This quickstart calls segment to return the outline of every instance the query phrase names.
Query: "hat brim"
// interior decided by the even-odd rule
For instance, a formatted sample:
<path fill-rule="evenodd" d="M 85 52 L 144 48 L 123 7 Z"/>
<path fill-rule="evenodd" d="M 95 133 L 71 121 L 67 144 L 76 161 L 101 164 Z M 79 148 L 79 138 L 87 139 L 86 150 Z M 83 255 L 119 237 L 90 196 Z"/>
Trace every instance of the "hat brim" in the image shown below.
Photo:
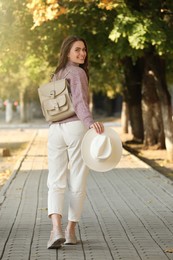
<path fill-rule="evenodd" d="M 82 157 L 86 165 L 91 169 L 95 171 L 102 172 L 108 171 L 116 167 L 116 166 L 120 160 L 122 155 L 122 143 L 119 136 L 116 132 L 116 131 L 109 127 L 104 127 L 104 132 L 101 134 L 109 137 L 111 141 L 112 151 L 110 156 L 105 160 L 98 160 L 93 158 L 90 153 L 90 149 L 91 143 L 93 139 L 96 135 L 98 135 L 94 129 L 93 128 L 87 131 L 82 141 L 81 147 L 81 151 Z"/>

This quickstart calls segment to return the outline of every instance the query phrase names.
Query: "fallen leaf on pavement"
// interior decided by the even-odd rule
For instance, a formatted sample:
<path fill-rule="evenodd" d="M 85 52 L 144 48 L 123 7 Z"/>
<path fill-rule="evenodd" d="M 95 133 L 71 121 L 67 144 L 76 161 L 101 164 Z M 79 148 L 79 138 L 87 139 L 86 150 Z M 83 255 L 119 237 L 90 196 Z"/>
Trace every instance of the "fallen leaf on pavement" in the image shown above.
<path fill-rule="evenodd" d="M 168 253 L 173 253 L 173 248 L 169 248 L 171 249 L 166 249 L 165 252 Z"/>

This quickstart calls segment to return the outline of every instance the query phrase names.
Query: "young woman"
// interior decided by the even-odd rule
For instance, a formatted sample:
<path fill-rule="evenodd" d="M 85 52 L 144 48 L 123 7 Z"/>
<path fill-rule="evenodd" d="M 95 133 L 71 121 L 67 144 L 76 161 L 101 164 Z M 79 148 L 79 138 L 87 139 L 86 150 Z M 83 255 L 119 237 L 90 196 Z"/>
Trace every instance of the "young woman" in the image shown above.
<path fill-rule="evenodd" d="M 88 76 L 88 55 L 86 42 L 81 38 L 75 36 L 71 36 L 66 38 L 62 44 L 60 52 L 59 64 L 55 71 L 54 78 L 52 79 L 60 78 L 58 79 L 65 78 L 69 81 L 72 95 L 72 100 L 74 107 L 75 115 L 62 121 L 56 122 L 52 122 L 49 129 L 48 142 L 48 167 L 49 169 L 47 185 L 48 183 L 48 214 L 52 221 L 53 226 L 47 247 L 48 249 L 60 247 L 62 243 L 67 244 L 77 244 L 77 239 L 75 233 L 75 228 L 76 224 L 80 219 L 86 194 L 86 185 L 88 173 L 88 169 L 84 163 L 81 156 L 81 141 L 88 128 L 94 128 L 97 133 L 100 134 L 104 131 L 104 127 L 102 123 L 94 121 L 89 109 Z M 64 235 L 61 222 L 62 221 L 64 197 L 66 187 L 68 185 L 69 195 L 68 223 Z"/>

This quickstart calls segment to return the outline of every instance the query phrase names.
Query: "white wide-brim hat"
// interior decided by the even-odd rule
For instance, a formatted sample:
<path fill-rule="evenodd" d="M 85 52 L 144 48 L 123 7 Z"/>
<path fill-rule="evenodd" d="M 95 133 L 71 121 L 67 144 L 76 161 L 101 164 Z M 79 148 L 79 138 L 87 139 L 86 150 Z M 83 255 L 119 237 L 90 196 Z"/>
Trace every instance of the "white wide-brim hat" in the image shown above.
<path fill-rule="evenodd" d="M 102 172 L 108 171 L 112 169 L 117 165 L 121 158 L 122 154 L 122 143 L 119 136 L 116 132 L 116 131 L 109 127 L 104 127 L 104 132 L 101 134 L 97 134 L 95 130 L 93 128 L 87 131 L 82 141 L 81 147 L 81 151 L 82 157 L 86 165 L 91 169 L 95 171 Z"/>

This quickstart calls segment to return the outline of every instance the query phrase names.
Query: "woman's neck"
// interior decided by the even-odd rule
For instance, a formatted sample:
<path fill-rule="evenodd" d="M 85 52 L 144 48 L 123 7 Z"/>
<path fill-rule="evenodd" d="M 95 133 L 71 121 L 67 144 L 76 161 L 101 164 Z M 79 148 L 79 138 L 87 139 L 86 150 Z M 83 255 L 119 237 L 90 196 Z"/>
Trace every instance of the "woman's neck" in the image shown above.
<path fill-rule="evenodd" d="M 79 66 L 79 64 L 69 60 L 67 63 L 67 67 L 68 65 Z"/>

